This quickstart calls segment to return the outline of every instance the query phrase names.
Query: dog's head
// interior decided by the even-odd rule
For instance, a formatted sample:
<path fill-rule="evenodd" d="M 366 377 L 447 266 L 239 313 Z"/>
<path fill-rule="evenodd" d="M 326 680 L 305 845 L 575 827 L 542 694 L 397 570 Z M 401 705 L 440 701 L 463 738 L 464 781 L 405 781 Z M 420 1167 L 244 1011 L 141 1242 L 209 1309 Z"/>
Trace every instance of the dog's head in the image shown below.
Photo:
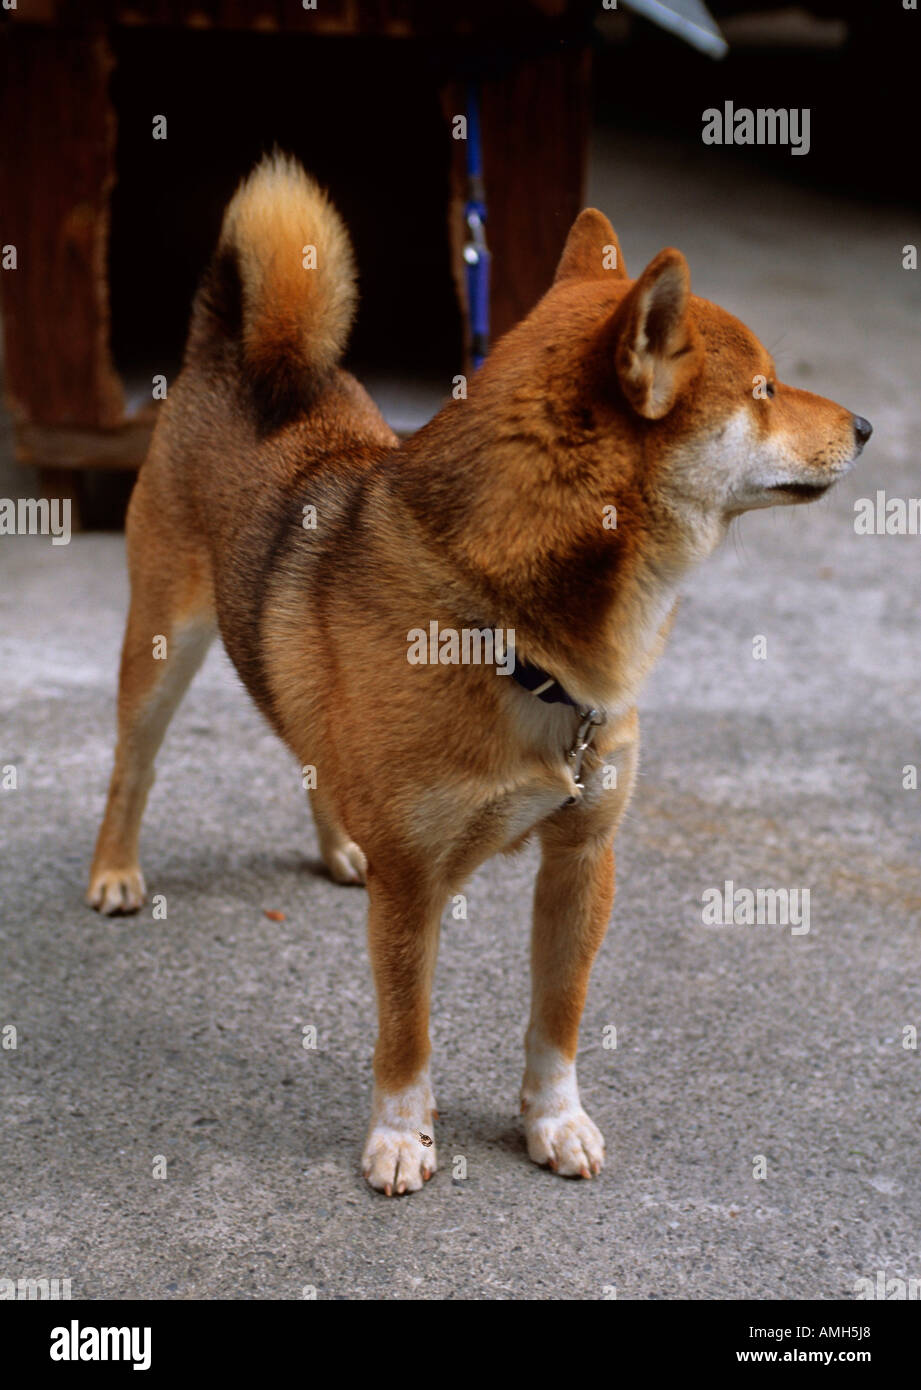
<path fill-rule="evenodd" d="M 554 354 L 554 382 L 569 381 L 573 418 L 590 418 L 597 435 L 609 434 L 621 454 L 625 434 L 650 486 L 680 506 L 681 502 L 725 520 L 749 509 L 814 500 L 850 469 L 871 434 L 871 424 L 834 402 L 779 382 L 771 356 L 749 329 L 722 308 L 691 295 L 689 267 L 677 249 L 662 250 L 635 281 L 628 280 L 615 231 L 603 213 L 587 208 L 571 228 L 552 289 L 535 312 L 542 322 L 532 326 L 567 346 Z"/>

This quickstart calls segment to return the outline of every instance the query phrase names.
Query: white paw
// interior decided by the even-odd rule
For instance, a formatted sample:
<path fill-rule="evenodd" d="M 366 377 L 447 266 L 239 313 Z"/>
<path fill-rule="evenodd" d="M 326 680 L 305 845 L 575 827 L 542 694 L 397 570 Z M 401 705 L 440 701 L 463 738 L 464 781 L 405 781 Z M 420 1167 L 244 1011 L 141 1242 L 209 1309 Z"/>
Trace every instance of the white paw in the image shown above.
<path fill-rule="evenodd" d="M 362 1172 L 370 1186 L 390 1196 L 419 1190 L 434 1173 L 437 1165 L 433 1123 L 435 1117 L 434 1102 L 429 1076 L 426 1070 L 410 1085 L 399 1091 L 386 1093 L 375 1087 L 371 1125 L 362 1158 Z"/>
<path fill-rule="evenodd" d="M 364 854 L 357 844 L 351 841 L 340 842 L 334 847 L 327 848 L 324 852 L 324 859 L 332 877 L 336 882 L 344 884 L 364 884 L 366 880 L 367 862 Z"/>
<path fill-rule="evenodd" d="M 374 1125 L 370 1130 L 362 1158 L 362 1171 L 369 1185 L 389 1197 L 419 1190 L 433 1176 L 437 1165 L 433 1129 L 430 1122 L 418 1129 L 396 1129 L 388 1126 Z"/>
<path fill-rule="evenodd" d="M 105 915 L 112 915 L 133 913 L 139 910 L 145 900 L 146 890 L 143 876 L 138 866 L 125 869 L 97 871 L 92 875 L 86 898 L 87 903 Z"/>
<path fill-rule="evenodd" d="M 566 1058 L 556 1047 L 542 1043 L 535 1029 L 529 1029 L 527 1044 L 527 1068 L 522 1090 L 522 1108 L 529 1157 L 535 1162 L 565 1176 L 589 1178 L 600 1173 L 604 1163 L 604 1141 L 600 1131 L 581 1106 L 574 1062 Z"/>
<path fill-rule="evenodd" d="M 587 1178 L 599 1174 L 604 1164 L 604 1140 L 598 1128 L 583 1109 L 579 1108 L 556 1115 L 532 1115 L 529 1110 L 525 1112 L 525 1128 L 529 1157 L 537 1164 L 549 1167 L 560 1175 Z"/>

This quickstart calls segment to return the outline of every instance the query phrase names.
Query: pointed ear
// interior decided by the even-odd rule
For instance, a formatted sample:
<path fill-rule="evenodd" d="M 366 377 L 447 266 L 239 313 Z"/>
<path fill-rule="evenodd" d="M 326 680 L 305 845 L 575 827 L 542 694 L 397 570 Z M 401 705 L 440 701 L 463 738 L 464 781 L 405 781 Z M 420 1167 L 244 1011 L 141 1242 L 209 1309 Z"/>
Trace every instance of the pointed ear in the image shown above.
<path fill-rule="evenodd" d="M 580 213 L 570 231 L 554 279 L 554 285 L 568 279 L 627 278 L 618 238 L 609 220 L 597 209 L 587 208 Z"/>
<path fill-rule="evenodd" d="M 622 389 L 634 410 L 647 419 L 659 419 L 666 415 L 700 367 L 702 351 L 697 333 L 689 317 L 690 275 L 686 260 L 679 251 L 669 248 L 660 252 L 644 270 L 616 311 L 615 365 Z"/>

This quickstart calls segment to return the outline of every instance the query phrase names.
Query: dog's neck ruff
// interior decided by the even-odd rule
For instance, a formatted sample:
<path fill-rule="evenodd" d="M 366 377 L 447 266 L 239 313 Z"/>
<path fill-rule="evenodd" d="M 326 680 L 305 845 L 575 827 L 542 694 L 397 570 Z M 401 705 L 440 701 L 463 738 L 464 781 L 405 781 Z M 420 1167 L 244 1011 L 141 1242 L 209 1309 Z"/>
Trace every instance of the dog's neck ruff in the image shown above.
<path fill-rule="evenodd" d="M 581 777 L 582 765 L 585 753 L 593 741 L 596 728 L 605 722 L 606 715 L 597 708 L 581 704 L 574 699 L 557 680 L 542 668 L 529 662 L 516 663 L 512 675 L 516 682 L 533 697 L 549 704 L 563 704 L 575 709 L 579 717 L 578 729 L 573 743 L 565 756 L 575 783 L 580 792 L 585 788 Z M 567 804 L 573 803 L 577 799 L 571 796 Z"/>

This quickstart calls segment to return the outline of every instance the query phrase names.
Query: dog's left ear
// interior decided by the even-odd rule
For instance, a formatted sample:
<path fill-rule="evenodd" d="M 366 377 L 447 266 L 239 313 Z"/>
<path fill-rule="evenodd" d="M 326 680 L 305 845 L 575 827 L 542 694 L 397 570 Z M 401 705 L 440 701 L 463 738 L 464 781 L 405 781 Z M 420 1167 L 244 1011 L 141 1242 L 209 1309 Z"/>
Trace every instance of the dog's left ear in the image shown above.
<path fill-rule="evenodd" d="M 690 275 L 686 260 L 679 251 L 671 248 L 662 251 L 652 260 L 615 311 L 615 365 L 622 389 L 631 405 L 643 417 L 655 420 L 665 416 L 698 370 L 701 362 L 700 341 L 689 316 Z"/>
<path fill-rule="evenodd" d="M 593 208 L 586 208 L 579 215 L 570 230 L 554 279 L 554 285 L 568 279 L 593 279 L 610 278 L 623 280 L 627 278 L 618 238 L 610 222 L 604 214 Z"/>

